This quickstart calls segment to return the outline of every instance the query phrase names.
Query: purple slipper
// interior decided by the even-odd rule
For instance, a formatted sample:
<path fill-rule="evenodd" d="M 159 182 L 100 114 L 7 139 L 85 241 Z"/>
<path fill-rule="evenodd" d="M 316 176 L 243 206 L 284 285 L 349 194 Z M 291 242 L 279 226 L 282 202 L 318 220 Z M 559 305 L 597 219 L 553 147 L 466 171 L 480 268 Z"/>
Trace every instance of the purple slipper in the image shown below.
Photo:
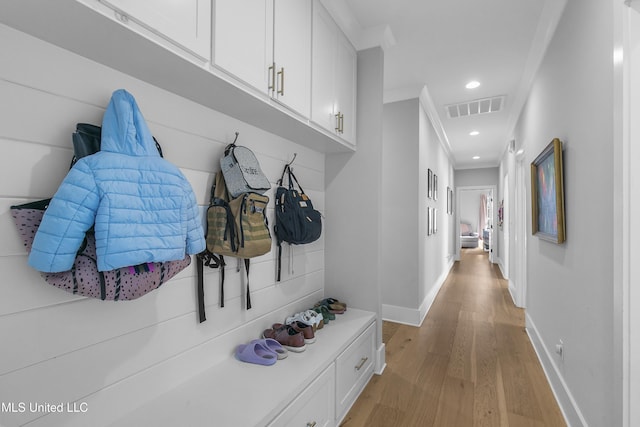
<path fill-rule="evenodd" d="M 265 365 L 272 365 L 276 363 L 277 359 L 276 353 L 267 348 L 260 342 L 253 341 L 247 345 L 241 344 L 236 349 L 236 357 L 243 362 Z"/>
<path fill-rule="evenodd" d="M 288 355 L 288 350 L 283 347 L 279 342 L 273 339 L 270 338 L 258 339 L 251 342 L 258 342 L 264 345 L 268 349 L 276 354 L 278 360 L 285 359 Z"/>

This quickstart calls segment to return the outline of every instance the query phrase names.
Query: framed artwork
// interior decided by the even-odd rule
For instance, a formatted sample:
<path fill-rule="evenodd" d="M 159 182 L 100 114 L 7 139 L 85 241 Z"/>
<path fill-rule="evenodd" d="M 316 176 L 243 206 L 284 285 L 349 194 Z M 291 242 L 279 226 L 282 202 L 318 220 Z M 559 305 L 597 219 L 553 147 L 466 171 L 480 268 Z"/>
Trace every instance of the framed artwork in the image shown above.
<path fill-rule="evenodd" d="M 428 198 L 431 199 L 433 198 L 433 177 L 434 177 L 433 173 L 431 169 L 428 169 Z"/>
<path fill-rule="evenodd" d="M 447 187 L 447 196 L 446 213 L 450 215 L 452 214 L 452 191 L 450 187 Z"/>
<path fill-rule="evenodd" d="M 542 239 L 559 244 L 566 240 L 565 231 L 564 196 L 562 142 L 555 137 L 531 164 L 532 233 Z"/>
<path fill-rule="evenodd" d="M 427 235 L 430 236 L 433 234 L 433 216 L 432 209 L 434 208 L 428 207 L 427 214 L 427 221 L 428 225 L 427 230 Z"/>
<path fill-rule="evenodd" d="M 437 175 L 433 174 L 433 199 L 436 200 L 438 199 L 438 194 Z"/>

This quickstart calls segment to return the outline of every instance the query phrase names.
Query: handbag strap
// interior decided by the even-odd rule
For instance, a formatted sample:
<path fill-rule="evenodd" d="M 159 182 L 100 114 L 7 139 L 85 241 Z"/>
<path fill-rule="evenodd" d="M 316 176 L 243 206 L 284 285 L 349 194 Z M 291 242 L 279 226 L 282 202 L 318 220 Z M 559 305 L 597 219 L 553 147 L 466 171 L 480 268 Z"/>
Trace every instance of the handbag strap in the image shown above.
<path fill-rule="evenodd" d="M 284 168 L 281 177 L 278 182 L 278 185 L 283 186 L 284 178 L 285 174 L 287 174 L 288 178 L 288 189 L 291 190 L 295 188 L 294 184 L 293 186 L 294 181 L 298 188 L 300 193 L 304 193 L 304 191 L 293 173 L 289 164 L 287 164 Z"/>

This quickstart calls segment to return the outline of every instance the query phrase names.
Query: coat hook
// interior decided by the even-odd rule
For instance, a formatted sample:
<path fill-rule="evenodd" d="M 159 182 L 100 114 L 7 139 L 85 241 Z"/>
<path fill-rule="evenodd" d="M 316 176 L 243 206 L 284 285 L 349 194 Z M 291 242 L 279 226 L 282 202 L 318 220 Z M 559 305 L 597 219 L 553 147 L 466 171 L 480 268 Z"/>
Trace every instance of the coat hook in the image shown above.
<path fill-rule="evenodd" d="M 240 133 L 236 131 L 235 134 L 235 138 L 232 144 L 232 145 L 236 145 L 235 144 L 238 138 L 239 134 Z"/>
<path fill-rule="evenodd" d="M 296 158 L 297 154 L 298 153 L 294 153 L 292 160 L 288 163 L 287 162 L 287 166 L 291 167 L 290 166 L 292 165 Z"/>

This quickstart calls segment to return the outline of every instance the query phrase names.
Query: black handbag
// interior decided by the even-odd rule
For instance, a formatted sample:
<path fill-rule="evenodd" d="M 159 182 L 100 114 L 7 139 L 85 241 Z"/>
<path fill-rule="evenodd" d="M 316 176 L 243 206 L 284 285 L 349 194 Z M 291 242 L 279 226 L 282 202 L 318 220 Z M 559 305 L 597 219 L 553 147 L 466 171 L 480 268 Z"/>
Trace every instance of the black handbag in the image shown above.
<path fill-rule="evenodd" d="M 276 191 L 275 210 L 276 223 L 274 229 L 278 247 L 277 270 L 277 281 L 280 281 L 281 273 L 281 266 L 282 242 L 299 245 L 313 242 L 320 237 L 322 230 L 322 222 L 321 213 L 314 208 L 310 199 L 305 193 L 291 169 L 289 164 L 286 164 L 279 182 L 279 186 Z M 288 185 L 283 187 L 285 174 L 288 178 Z"/>

